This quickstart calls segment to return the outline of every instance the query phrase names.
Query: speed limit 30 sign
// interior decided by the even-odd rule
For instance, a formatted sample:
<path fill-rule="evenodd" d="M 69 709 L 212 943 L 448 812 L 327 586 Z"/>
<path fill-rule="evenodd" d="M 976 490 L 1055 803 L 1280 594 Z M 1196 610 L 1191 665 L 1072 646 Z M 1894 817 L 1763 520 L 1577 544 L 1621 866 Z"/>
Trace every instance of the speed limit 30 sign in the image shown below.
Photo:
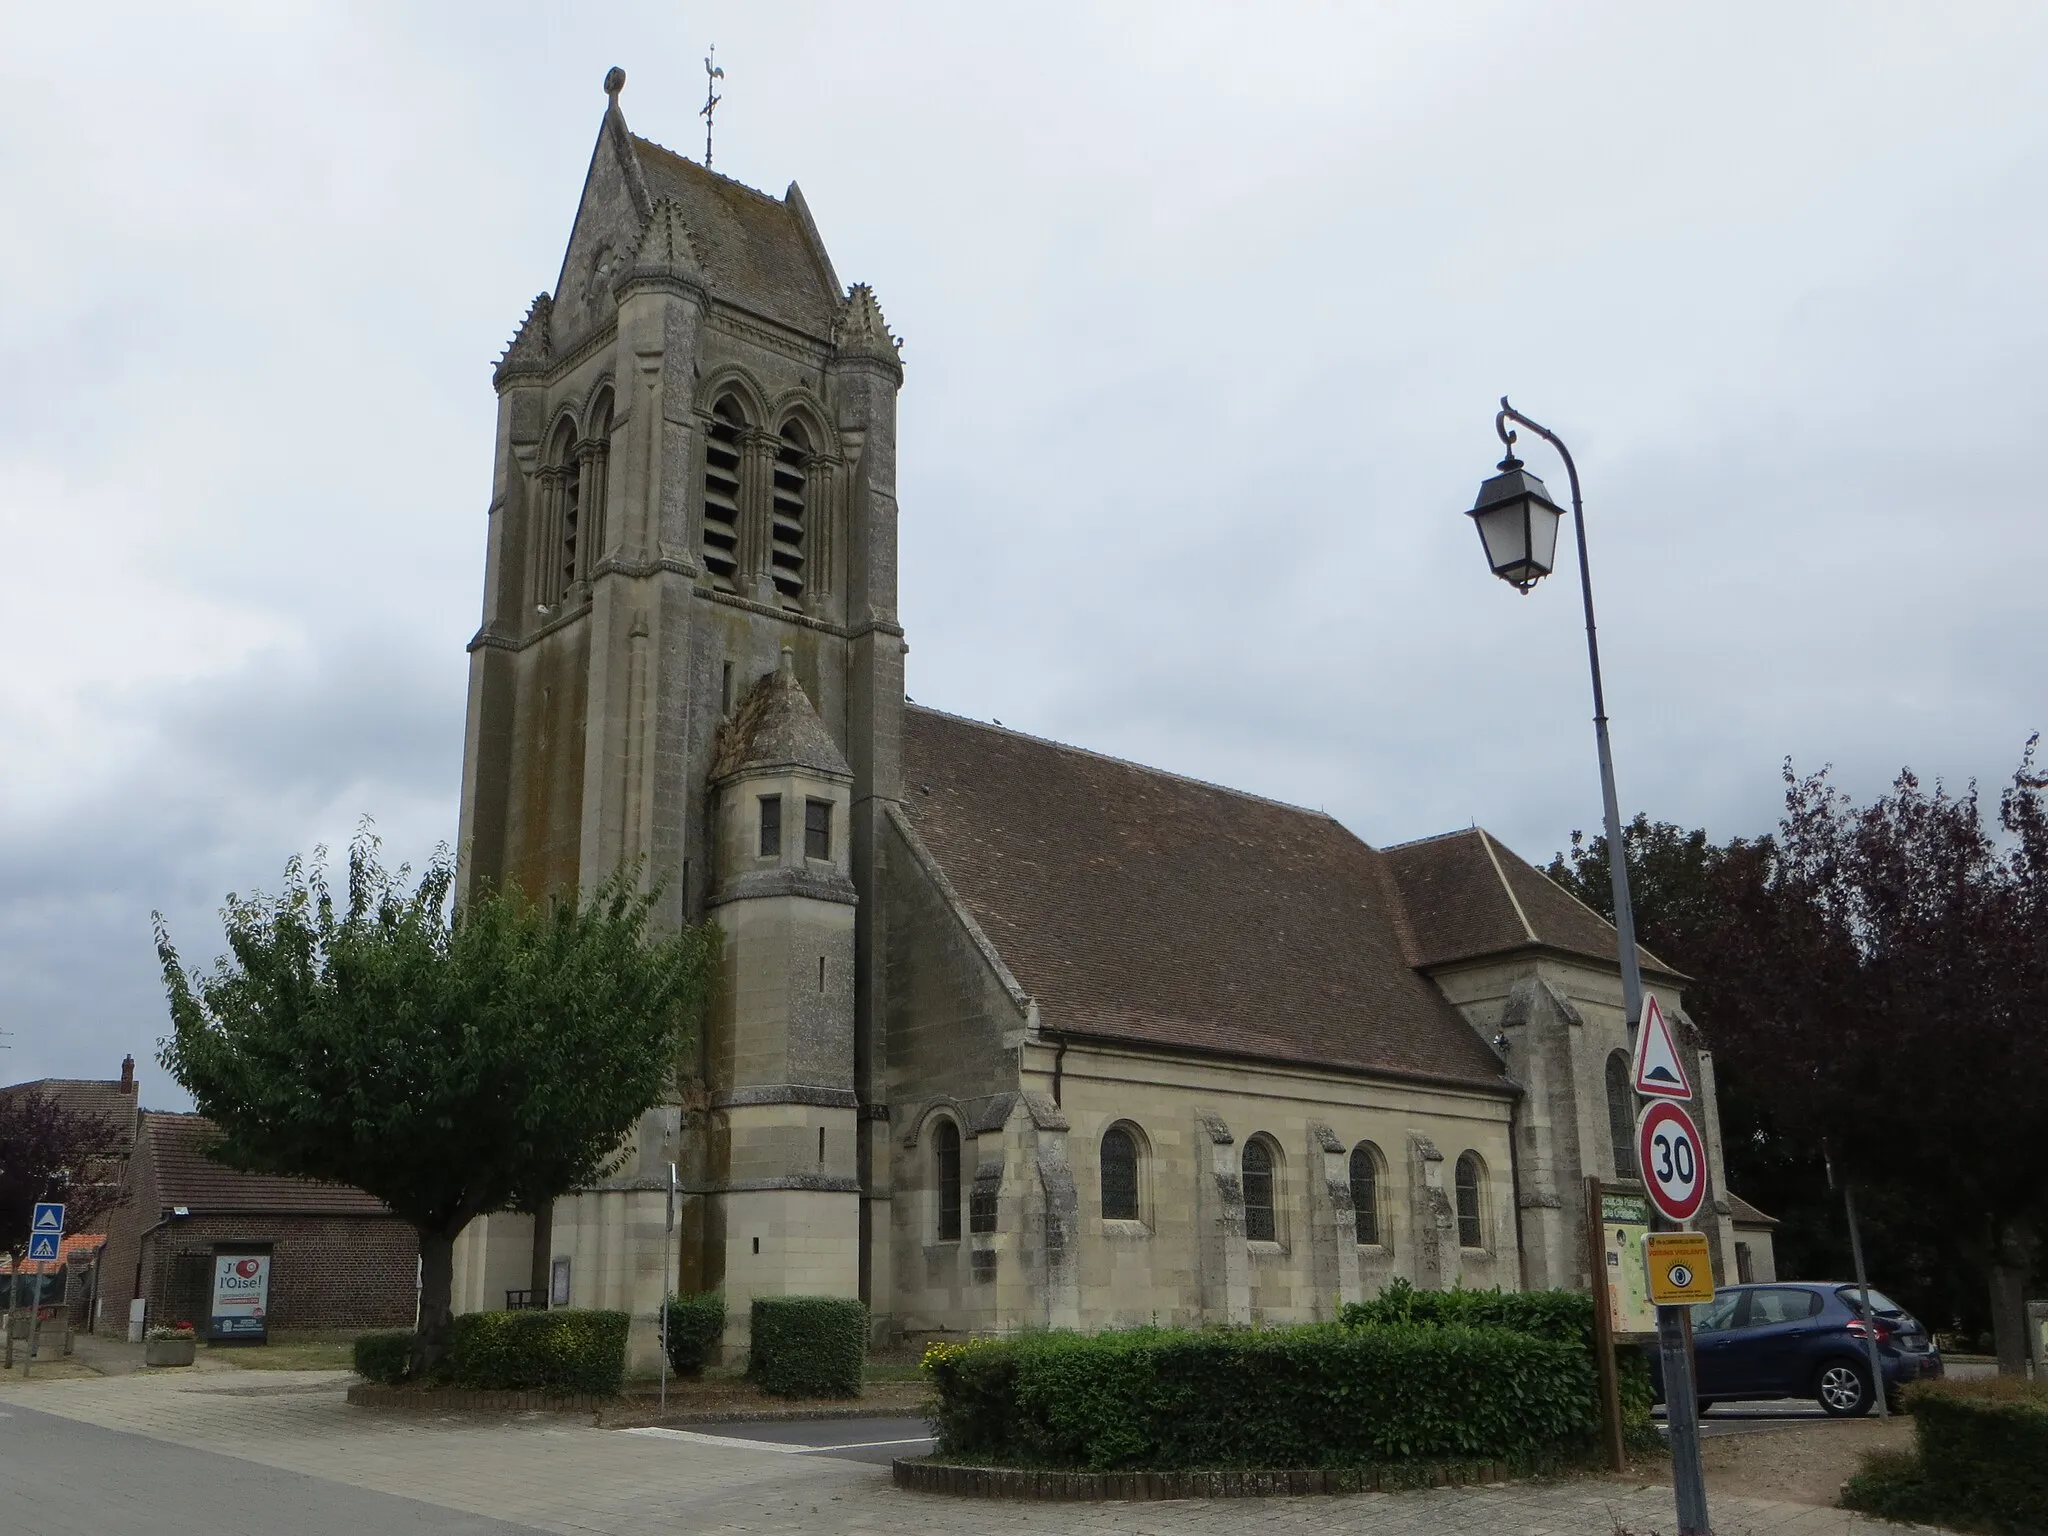
<path fill-rule="evenodd" d="M 1636 1140 L 1639 1163 L 1652 1202 L 1663 1216 L 1680 1223 L 1690 1220 L 1701 1208 L 1706 1182 L 1706 1161 L 1700 1132 L 1681 1103 L 1662 1098 L 1645 1105 L 1638 1118 Z"/>

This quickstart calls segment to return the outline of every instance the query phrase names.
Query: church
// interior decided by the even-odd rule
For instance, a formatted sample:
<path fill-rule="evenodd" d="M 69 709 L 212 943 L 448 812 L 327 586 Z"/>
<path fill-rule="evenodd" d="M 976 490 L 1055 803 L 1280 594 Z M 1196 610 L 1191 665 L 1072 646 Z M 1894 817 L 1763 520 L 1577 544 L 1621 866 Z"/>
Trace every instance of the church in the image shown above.
<path fill-rule="evenodd" d="M 757 192 L 629 131 L 616 70 L 555 289 L 536 298 L 501 360 L 482 619 L 470 655 L 459 844 L 463 888 L 511 881 L 530 894 L 569 891 L 636 864 L 659 886 L 665 922 L 715 922 L 722 936 L 721 982 L 695 1058 L 680 1064 L 672 1100 L 645 1115 L 616 1174 L 539 1212 L 477 1219 L 456 1248 L 457 1310 L 544 1303 L 629 1310 L 636 1362 L 651 1368 L 663 1289 L 725 1292 L 728 1358 L 746 1349 L 749 1299 L 778 1293 L 860 1296 L 880 1345 L 1015 1328 L 1312 1321 L 1403 1277 L 1422 1288 L 1590 1286 L 1585 1176 L 1634 1177 L 1625 1016 L 1612 927 L 1478 827 L 1377 849 L 1327 815 L 908 703 L 897 591 L 896 407 L 905 369 L 873 288 L 842 284 L 800 191 Z M 1713 1184 L 1705 1220 L 1725 1280 L 1739 1271 L 1708 1056 L 1683 1020 L 1680 975 L 1644 951 L 1645 982 L 1679 1025 L 1701 1095 Z"/>

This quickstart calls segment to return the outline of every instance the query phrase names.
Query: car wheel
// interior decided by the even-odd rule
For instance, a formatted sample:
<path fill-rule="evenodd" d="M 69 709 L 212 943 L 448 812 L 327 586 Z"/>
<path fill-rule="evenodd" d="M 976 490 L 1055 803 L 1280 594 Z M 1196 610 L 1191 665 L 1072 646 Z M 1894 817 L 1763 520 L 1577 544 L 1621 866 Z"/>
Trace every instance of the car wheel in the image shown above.
<path fill-rule="evenodd" d="M 1815 1379 L 1814 1394 L 1825 1412 L 1832 1417 L 1852 1417 L 1867 1414 L 1872 1407 L 1873 1397 L 1865 1368 L 1851 1361 L 1835 1360 L 1822 1365 Z"/>

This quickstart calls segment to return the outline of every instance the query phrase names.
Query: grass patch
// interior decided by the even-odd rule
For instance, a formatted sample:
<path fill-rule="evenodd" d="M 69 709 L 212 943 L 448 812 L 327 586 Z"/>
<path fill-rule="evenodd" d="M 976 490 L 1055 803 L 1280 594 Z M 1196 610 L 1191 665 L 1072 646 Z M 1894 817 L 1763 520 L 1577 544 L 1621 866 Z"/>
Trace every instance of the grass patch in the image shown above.
<path fill-rule="evenodd" d="M 266 1344 L 211 1347 L 204 1352 L 207 1359 L 239 1368 L 258 1370 L 353 1370 L 354 1332 L 294 1330 L 272 1334 Z"/>

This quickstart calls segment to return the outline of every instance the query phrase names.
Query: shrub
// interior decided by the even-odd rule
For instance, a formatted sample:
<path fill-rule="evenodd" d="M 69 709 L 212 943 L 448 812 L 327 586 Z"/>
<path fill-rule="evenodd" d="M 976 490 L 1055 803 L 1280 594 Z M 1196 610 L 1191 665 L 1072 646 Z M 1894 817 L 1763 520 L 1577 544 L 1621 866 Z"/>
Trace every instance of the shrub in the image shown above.
<path fill-rule="evenodd" d="M 671 1368 L 680 1376 L 693 1377 L 700 1374 L 711 1353 L 720 1343 L 726 1323 L 726 1303 L 722 1292 L 713 1291 L 689 1296 L 672 1296 L 666 1301 L 665 1322 L 667 1351 Z"/>
<path fill-rule="evenodd" d="M 751 1339 L 748 1376 L 766 1392 L 779 1396 L 854 1397 L 862 1391 L 868 1318 L 866 1304 L 848 1297 L 756 1297 L 751 1307 Z"/>
<path fill-rule="evenodd" d="M 1353 1327 L 1410 1324 L 1504 1329 L 1561 1343 L 1575 1343 L 1591 1352 L 1595 1331 L 1594 1302 L 1589 1294 L 1560 1290 L 1525 1292 L 1479 1290 L 1421 1291 L 1405 1279 L 1397 1279 L 1371 1301 L 1348 1304 L 1341 1313 L 1342 1324 Z M 1654 1393 L 1647 1354 L 1640 1345 L 1622 1344 L 1615 1347 L 1624 1445 L 1632 1451 L 1657 1451 L 1664 1447 L 1652 1413 Z"/>
<path fill-rule="evenodd" d="M 923 1362 L 937 1393 L 930 1413 L 940 1457 L 1086 1470 L 1359 1467 L 1435 1461 L 1503 1461 L 1525 1467 L 1551 1466 L 1588 1453 L 1598 1432 L 1596 1385 L 1590 1354 L 1581 1346 L 1510 1330 L 1409 1324 L 1394 1326 L 1308 1325 L 1267 1330 L 1135 1330 L 1094 1335 L 1046 1333 L 932 1346 Z"/>
<path fill-rule="evenodd" d="M 1914 1458 L 1871 1458 L 1845 1488 L 1843 1501 L 1850 1507 L 1896 1519 L 1966 1523 L 2025 1531 L 2048 1531 L 2048 1384 L 2004 1379 L 1919 1383 L 1907 1389 L 1906 1401 L 1913 1414 L 1917 1453 Z"/>
<path fill-rule="evenodd" d="M 1938 1518 L 1922 1478 L 1918 1454 L 1909 1448 L 1891 1448 L 1865 1452 L 1859 1468 L 1843 1485 L 1841 1502 L 1845 1507 L 1872 1514 L 1890 1521 L 1905 1523 L 1930 1522 Z"/>
<path fill-rule="evenodd" d="M 1347 1304 L 1339 1317 L 1345 1327 L 1417 1324 L 1432 1326 L 1457 1325 L 1478 1328 L 1501 1328 L 1559 1342 L 1591 1344 L 1594 1336 L 1593 1298 L 1587 1294 L 1561 1290 L 1522 1292 L 1454 1289 L 1447 1291 L 1419 1291 L 1405 1279 L 1397 1279 L 1371 1301 Z"/>
<path fill-rule="evenodd" d="M 377 1332 L 358 1336 L 353 1345 L 353 1367 L 356 1373 L 371 1382 L 394 1386 L 405 1379 L 409 1370 L 414 1335 L 404 1332 Z"/>
<path fill-rule="evenodd" d="M 456 1316 L 446 1376 L 452 1386 L 476 1389 L 539 1391 L 553 1395 L 617 1395 L 623 1382 L 629 1316 L 621 1311 L 558 1309 L 479 1312 Z"/>

